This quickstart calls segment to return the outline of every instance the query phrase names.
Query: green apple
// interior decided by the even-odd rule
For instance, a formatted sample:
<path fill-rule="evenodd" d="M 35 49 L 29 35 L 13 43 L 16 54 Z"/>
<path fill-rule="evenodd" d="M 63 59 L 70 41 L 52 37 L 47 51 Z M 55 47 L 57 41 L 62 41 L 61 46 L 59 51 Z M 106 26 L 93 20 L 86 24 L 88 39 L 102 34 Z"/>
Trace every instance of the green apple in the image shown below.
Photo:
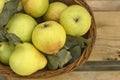
<path fill-rule="evenodd" d="M 0 0 L 0 12 L 1 14 L 4 7 L 4 4 L 8 1 L 6 0 Z"/>
<path fill-rule="evenodd" d="M 10 57 L 9 62 L 10 68 L 17 74 L 23 76 L 31 75 L 33 73 L 44 68 L 47 64 L 47 60 L 45 56 L 36 49 L 32 44 L 25 42 L 21 44 L 21 43 L 16 44 L 15 50 L 13 52 Z"/>
<path fill-rule="evenodd" d="M 10 44 L 7 42 L 0 42 L 0 61 L 4 64 L 9 65 L 9 58 L 13 51 L 14 51 L 14 47 L 16 47 L 14 45 Z"/>
<path fill-rule="evenodd" d="M 32 16 L 37 18 L 42 16 L 47 10 L 49 6 L 49 0 L 22 0 L 22 4 L 24 9 L 26 13 L 31 15 Z"/>
<path fill-rule="evenodd" d="M 81 36 L 88 32 L 89 29 L 91 25 L 91 16 L 87 10 L 83 7 L 79 5 L 72 5 L 67 8 L 61 13 L 60 20 L 61 25 L 63 26 L 65 30 L 68 35 L 77 36 Z"/>
<path fill-rule="evenodd" d="M 52 2 L 52 4 L 51 2 L 47 11 L 44 16 L 44 19 L 47 20 L 53 20 L 59 22 L 59 19 L 61 12 L 67 8 L 67 5 L 61 2 Z"/>
<path fill-rule="evenodd" d="M 9 33 L 13 33 L 17 35 L 17 36 L 21 38 L 21 40 L 29 42 L 31 41 L 31 37 L 33 29 L 34 29 L 37 24 L 37 22 L 30 16 L 26 14 L 20 13 L 15 14 L 12 18 L 11 18 L 6 26 L 7 30 Z"/>
<path fill-rule="evenodd" d="M 35 47 L 39 49 L 41 51 L 47 54 L 54 54 L 56 53 L 63 47 L 66 40 L 66 34 L 64 28 L 58 23 L 54 21 L 48 21 L 41 23 L 37 25 L 33 31 L 32 37 L 32 41 Z"/>

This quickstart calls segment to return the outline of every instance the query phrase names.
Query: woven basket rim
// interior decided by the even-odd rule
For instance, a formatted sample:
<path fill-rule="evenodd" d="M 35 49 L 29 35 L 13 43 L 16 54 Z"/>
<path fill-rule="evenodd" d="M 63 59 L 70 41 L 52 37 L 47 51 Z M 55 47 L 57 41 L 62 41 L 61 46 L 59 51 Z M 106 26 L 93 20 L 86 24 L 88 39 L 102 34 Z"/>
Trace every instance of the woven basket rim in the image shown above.
<path fill-rule="evenodd" d="M 92 40 L 91 44 L 87 46 L 84 50 L 82 54 L 77 60 L 72 63 L 68 65 L 63 68 L 55 70 L 48 71 L 44 72 L 46 71 L 39 71 L 35 73 L 32 74 L 32 75 L 24 77 L 18 75 L 13 72 L 12 71 L 8 66 L 3 66 L 5 65 L 0 64 L 0 75 L 6 76 L 8 77 L 19 78 L 34 79 L 32 78 L 36 79 L 41 78 L 46 78 L 51 77 L 62 74 L 68 72 L 72 71 L 73 70 L 79 66 L 83 65 L 88 59 L 90 55 L 92 50 L 95 43 L 96 37 L 96 32 L 97 34 L 96 30 L 96 26 L 94 17 L 93 12 L 87 3 L 83 0 L 50 0 L 50 2 L 57 1 L 61 1 L 68 4 L 69 5 L 73 4 L 77 4 L 82 6 L 86 8 L 89 12 L 92 17 L 92 22 L 91 27 L 88 33 L 88 37 L 91 38 L 92 38 Z"/>

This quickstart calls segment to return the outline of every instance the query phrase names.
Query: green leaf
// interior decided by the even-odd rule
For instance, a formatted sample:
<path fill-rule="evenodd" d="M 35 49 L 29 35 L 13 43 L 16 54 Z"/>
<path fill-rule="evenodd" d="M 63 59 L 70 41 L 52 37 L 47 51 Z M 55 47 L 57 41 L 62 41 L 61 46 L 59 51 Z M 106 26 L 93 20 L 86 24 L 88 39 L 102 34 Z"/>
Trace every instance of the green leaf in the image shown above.
<path fill-rule="evenodd" d="M 58 56 L 60 60 L 59 67 L 60 68 L 64 67 L 64 65 L 68 63 L 71 58 L 72 60 L 72 57 L 70 53 L 70 52 L 65 49 L 60 50 L 62 51 L 58 51 L 60 52 L 56 55 Z"/>
<path fill-rule="evenodd" d="M 83 37 L 79 37 L 78 40 L 78 42 L 81 48 L 84 48 L 91 43 L 91 39 L 89 38 L 90 39 L 86 39 Z"/>
<path fill-rule="evenodd" d="M 12 33 L 8 33 L 6 29 L 2 29 L 4 30 L 0 30 L 0 42 L 4 41 L 8 41 L 9 43 L 14 44 L 18 42 L 22 43 L 23 41 L 16 35 Z"/>
<path fill-rule="evenodd" d="M 77 42 L 75 37 L 69 36 L 67 36 L 66 43 L 65 44 L 65 48 L 68 49 L 69 49 L 79 44 L 77 43 L 79 42 Z"/>
<path fill-rule="evenodd" d="M 55 55 L 46 55 L 46 56 L 48 60 L 47 68 L 49 69 L 53 69 L 51 70 L 55 69 L 53 70 L 60 68 L 61 68 L 66 64 L 67 64 L 72 57 L 70 53 L 71 52 L 66 51 L 68 50 L 62 49 Z"/>
<path fill-rule="evenodd" d="M 67 34 L 67 39 L 65 44 L 64 47 L 66 49 L 70 51 L 72 58 L 69 62 L 71 63 L 77 59 L 79 58 L 82 53 L 82 49 L 83 49 L 88 45 L 91 43 L 91 39 L 85 39 L 84 37 L 80 37 L 68 36 Z"/>
<path fill-rule="evenodd" d="M 7 41 L 7 38 L 5 37 L 6 33 L 4 30 L 0 30 L 0 42 L 5 41 Z"/>
<path fill-rule="evenodd" d="M 75 46 L 74 48 L 70 49 L 70 51 L 72 58 L 69 62 L 71 63 L 75 61 L 75 60 L 79 58 L 82 53 L 81 48 L 80 46 Z"/>
<path fill-rule="evenodd" d="M 0 15 L 0 27 L 2 27 L 7 24 L 7 23 L 10 18 L 17 10 L 18 5 L 20 0 L 11 0 L 6 3 L 2 12 Z"/>
<path fill-rule="evenodd" d="M 54 70 L 58 68 L 60 61 L 58 57 L 59 56 L 51 55 L 46 55 L 46 56 L 48 60 L 47 68 L 51 70 Z"/>
<path fill-rule="evenodd" d="M 79 37 L 67 36 L 67 39 L 64 47 L 65 49 L 69 49 L 74 48 L 74 47 L 79 45 L 81 48 L 85 48 L 86 46 L 87 45 L 91 43 L 91 39 L 86 39 L 83 37 Z"/>
<path fill-rule="evenodd" d="M 20 43 L 24 43 L 23 42 L 19 37 L 12 33 L 7 33 L 6 35 L 6 39 L 7 38 L 9 43 L 14 44 L 18 42 Z"/>
<path fill-rule="evenodd" d="M 22 1 L 19 1 L 18 7 L 17 8 L 17 12 L 21 12 L 23 10 Z"/>

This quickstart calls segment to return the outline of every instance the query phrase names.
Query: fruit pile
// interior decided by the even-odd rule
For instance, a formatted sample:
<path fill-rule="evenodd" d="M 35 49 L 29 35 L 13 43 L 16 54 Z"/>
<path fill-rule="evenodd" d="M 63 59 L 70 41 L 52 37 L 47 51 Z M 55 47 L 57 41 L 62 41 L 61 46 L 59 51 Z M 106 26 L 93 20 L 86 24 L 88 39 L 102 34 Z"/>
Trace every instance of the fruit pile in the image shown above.
<path fill-rule="evenodd" d="M 68 5 L 61 2 L 54 2 L 50 3 L 49 0 L 0 0 L 0 61 L 3 65 L 10 66 L 11 70 L 17 74 L 23 76 L 27 76 L 32 74 L 39 70 L 44 70 L 42 69 L 49 70 L 53 70 L 61 68 L 75 61 L 81 55 L 83 50 L 91 41 L 91 39 L 87 39 L 83 37 L 88 31 L 90 29 L 91 23 L 91 17 L 89 13 L 85 8 L 81 6 L 76 4 L 74 5 Z"/>

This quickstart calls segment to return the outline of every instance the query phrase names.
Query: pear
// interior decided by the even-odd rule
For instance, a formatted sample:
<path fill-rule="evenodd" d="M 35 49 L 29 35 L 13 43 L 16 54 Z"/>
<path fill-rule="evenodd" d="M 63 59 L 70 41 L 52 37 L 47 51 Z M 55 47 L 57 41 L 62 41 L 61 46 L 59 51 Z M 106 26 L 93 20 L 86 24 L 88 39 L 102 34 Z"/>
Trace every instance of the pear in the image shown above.
<path fill-rule="evenodd" d="M 4 64 L 9 65 L 9 58 L 10 56 L 14 50 L 14 45 L 7 42 L 0 42 L 0 61 Z"/>
<path fill-rule="evenodd" d="M 15 50 L 14 51 L 10 57 L 9 62 L 9 64 L 11 68 L 15 73 L 19 75 L 24 76 L 30 75 L 35 72 L 42 69 L 46 66 L 47 62 L 47 61 L 46 57 L 42 54 L 30 43 L 24 42 L 26 43 L 20 43 L 16 44 Z"/>

